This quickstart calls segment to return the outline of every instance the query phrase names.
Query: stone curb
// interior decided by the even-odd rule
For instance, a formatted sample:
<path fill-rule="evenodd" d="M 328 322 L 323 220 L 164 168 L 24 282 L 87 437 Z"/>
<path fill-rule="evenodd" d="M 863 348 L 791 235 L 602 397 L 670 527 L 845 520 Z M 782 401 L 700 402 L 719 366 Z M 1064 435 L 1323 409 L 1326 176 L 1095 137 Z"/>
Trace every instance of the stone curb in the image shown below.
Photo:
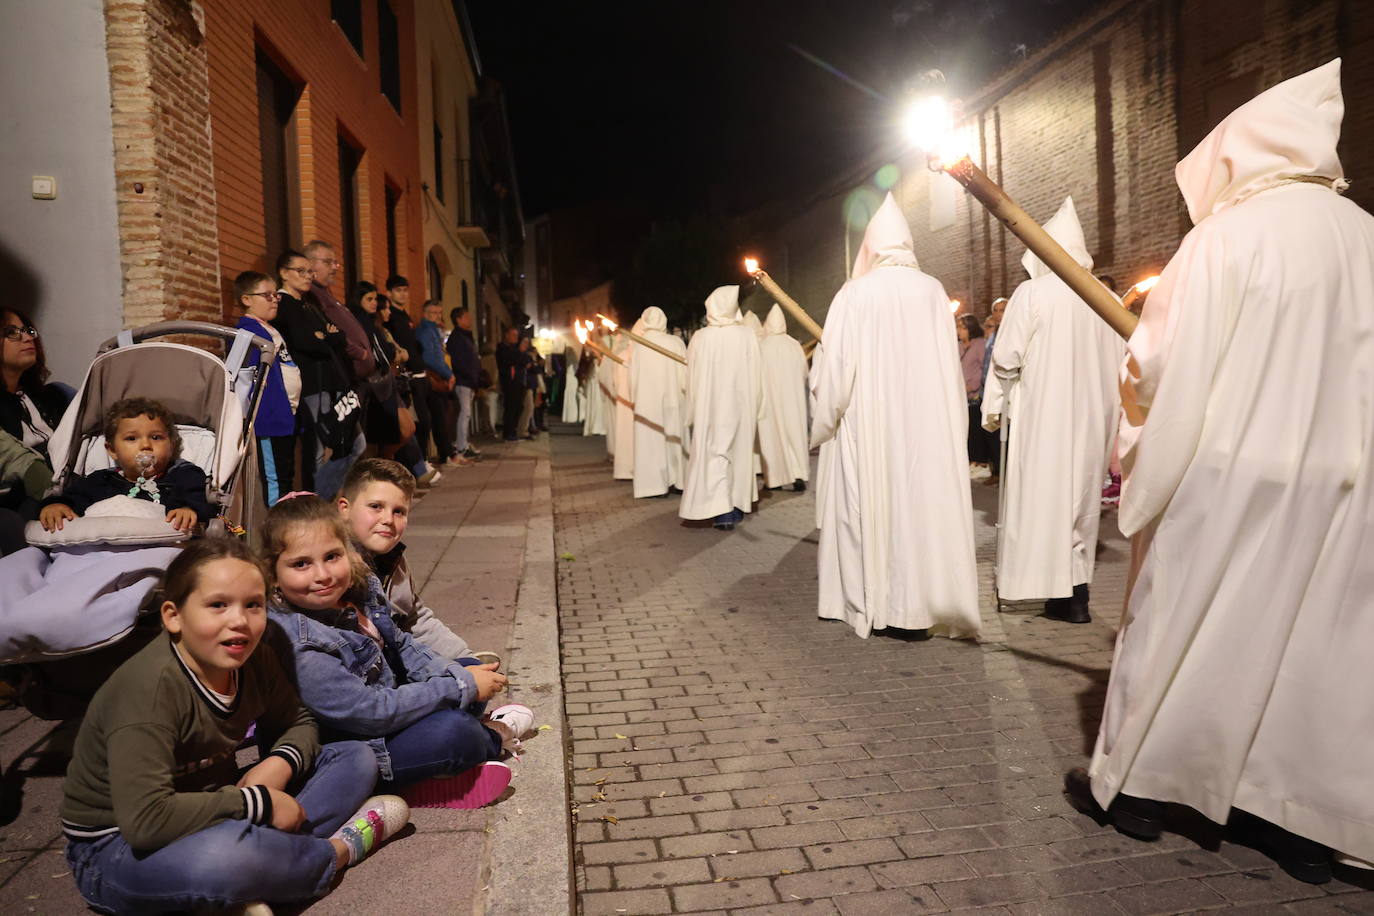
<path fill-rule="evenodd" d="M 507 667 L 512 674 L 510 701 L 523 703 L 535 711 L 537 724 L 551 726 L 528 741 L 517 767 L 514 796 L 494 807 L 488 862 L 490 874 L 485 901 L 476 901 L 477 911 L 495 916 L 571 913 L 574 906 L 566 723 L 564 713 L 554 548 L 550 458 L 546 440 L 540 443 L 534 472 L 529 519 Z"/>

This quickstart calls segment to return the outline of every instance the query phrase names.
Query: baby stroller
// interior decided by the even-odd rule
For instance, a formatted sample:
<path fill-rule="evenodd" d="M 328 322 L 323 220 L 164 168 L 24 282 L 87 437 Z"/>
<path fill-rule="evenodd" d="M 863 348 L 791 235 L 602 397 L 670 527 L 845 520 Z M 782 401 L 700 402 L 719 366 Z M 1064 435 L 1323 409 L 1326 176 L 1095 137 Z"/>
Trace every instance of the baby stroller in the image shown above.
<path fill-rule="evenodd" d="M 48 443 L 56 490 L 74 474 L 87 474 L 112 465 L 104 445 L 102 422 L 108 407 L 127 397 L 146 397 L 162 402 L 176 419 L 182 445 L 180 457 L 200 467 L 207 475 L 207 497 L 222 511 L 208 527 L 207 536 L 232 536 L 260 520 L 263 511 L 252 424 L 268 373 L 276 358 L 274 344 L 249 332 L 201 322 L 172 321 L 124 331 L 101 346 L 81 386 Z M 64 551 L 68 562 L 90 563 L 93 552 L 110 556 L 112 568 L 80 566 L 79 579 L 87 568 L 99 568 L 103 577 L 89 583 L 91 606 L 64 606 L 60 600 L 0 616 L 0 665 L 20 665 L 19 702 L 42 718 L 62 718 L 79 713 L 101 682 L 124 660 L 146 644 L 160 629 L 152 586 L 186 535 L 173 532 L 162 518 L 103 517 L 72 520 L 62 532 L 47 533 L 32 522 L 27 533 L 32 544 L 51 550 L 52 569 L 45 573 L 45 589 Z M 166 338 L 187 337 L 213 338 L 223 355 Z M 116 608 L 107 600 L 110 592 L 124 589 L 124 599 Z M 261 358 L 255 366 L 247 365 L 254 347 Z"/>

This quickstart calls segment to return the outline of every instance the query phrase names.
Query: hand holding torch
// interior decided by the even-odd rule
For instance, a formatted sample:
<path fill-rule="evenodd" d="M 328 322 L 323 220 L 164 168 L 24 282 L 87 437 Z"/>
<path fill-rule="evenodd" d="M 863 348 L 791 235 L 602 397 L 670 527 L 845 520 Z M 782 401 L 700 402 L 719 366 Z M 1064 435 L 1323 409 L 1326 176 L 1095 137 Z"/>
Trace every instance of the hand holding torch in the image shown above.
<path fill-rule="evenodd" d="M 624 359 L 602 348 L 590 339 L 588 332 L 593 326 L 591 320 L 586 321 L 585 328 L 582 323 L 575 319 L 573 323 L 576 335 L 580 344 L 603 356 L 607 357 L 621 365 L 625 365 Z"/>

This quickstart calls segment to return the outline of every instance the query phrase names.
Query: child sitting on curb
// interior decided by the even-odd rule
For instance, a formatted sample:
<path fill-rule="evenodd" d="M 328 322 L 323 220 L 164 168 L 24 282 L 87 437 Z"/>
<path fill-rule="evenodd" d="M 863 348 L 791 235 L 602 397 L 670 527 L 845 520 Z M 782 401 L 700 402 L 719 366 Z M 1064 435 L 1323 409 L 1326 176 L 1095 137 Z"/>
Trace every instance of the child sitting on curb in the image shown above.
<path fill-rule="evenodd" d="M 414 475 L 398 462 L 379 458 L 367 458 L 357 462 L 346 477 L 337 502 L 354 544 L 380 581 L 397 626 L 442 657 L 455 660 L 472 659 L 481 664 L 500 663 L 502 658 L 494 651 L 473 652 L 466 641 L 444 624 L 424 602 L 414 584 L 404 554 L 406 548 L 401 539 L 407 527 L 416 485 Z"/>
<path fill-rule="evenodd" d="M 128 398 L 116 402 L 107 412 L 103 429 L 106 450 L 117 467 L 70 479 L 59 494 L 44 501 L 38 519 L 46 531 L 62 530 L 66 521 L 82 515 L 94 504 L 110 497 L 124 495 L 157 503 L 167 510 L 166 520 L 180 531 L 189 531 L 198 523 L 210 522 L 218 513 L 206 495 L 207 477 L 200 468 L 180 458 L 181 441 L 170 411 L 161 403 L 147 398 Z"/>
<path fill-rule="evenodd" d="M 506 686 L 495 664 L 467 665 L 441 658 L 396 627 L 380 583 L 349 546 L 349 535 L 337 507 L 313 494 L 293 494 L 271 508 L 262 527 L 262 549 L 275 585 L 270 614 L 289 644 L 279 648 L 294 673 L 299 694 L 324 727 L 325 740 L 367 740 L 375 752 L 384 784 L 402 789 L 413 806 L 477 808 L 496 800 L 509 784 L 512 773 L 498 758 L 528 732 L 534 720 L 530 709 L 511 703 L 484 717 L 485 702 Z"/>
<path fill-rule="evenodd" d="M 321 749 L 315 725 L 272 652 L 255 652 L 267 625 L 265 578 L 254 554 L 238 540 L 215 538 L 191 542 L 170 565 L 164 579 L 161 612 L 165 633 L 123 664 L 98 691 L 83 720 L 63 787 L 62 828 L 68 839 L 66 857 L 83 898 L 102 911 L 152 913 L 241 906 L 259 901 L 304 901 L 325 894 L 341 869 L 353 864 L 408 823 L 408 807 L 397 796 L 368 797 L 378 776 L 375 758 L 362 742 L 340 742 Z M 254 721 L 264 757 L 240 776 L 234 755 Z"/>

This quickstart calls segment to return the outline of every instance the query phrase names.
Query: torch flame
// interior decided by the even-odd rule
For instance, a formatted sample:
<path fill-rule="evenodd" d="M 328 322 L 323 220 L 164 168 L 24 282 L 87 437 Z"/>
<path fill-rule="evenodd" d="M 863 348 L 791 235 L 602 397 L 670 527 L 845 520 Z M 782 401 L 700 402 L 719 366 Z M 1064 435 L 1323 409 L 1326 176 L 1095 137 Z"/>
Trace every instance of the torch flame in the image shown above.
<path fill-rule="evenodd" d="M 951 299 L 949 302 L 950 309 L 952 314 L 957 314 L 961 306 L 960 300 L 956 299 Z"/>
<path fill-rule="evenodd" d="M 577 320 L 574 320 L 573 325 L 579 343 L 585 345 L 588 339 L 587 329 Z"/>
<path fill-rule="evenodd" d="M 616 330 L 618 326 L 615 322 L 603 314 L 597 313 L 597 317 L 600 318 L 603 326 L 612 331 Z"/>
<path fill-rule="evenodd" d="M 1143 294 L 1149 291 L 1157 285 L 1161 278 L 1157 275 L 1153 275 L 1137 283 L 1134 287 L 1137 292 Z"/>
<path fill-rule="evenodd" d="M 756 274 L 760 271 L 759 261 L 755 258 L 751 257 L 746 257 L 744 260 L 745 271 L 752 276 Z"/>

